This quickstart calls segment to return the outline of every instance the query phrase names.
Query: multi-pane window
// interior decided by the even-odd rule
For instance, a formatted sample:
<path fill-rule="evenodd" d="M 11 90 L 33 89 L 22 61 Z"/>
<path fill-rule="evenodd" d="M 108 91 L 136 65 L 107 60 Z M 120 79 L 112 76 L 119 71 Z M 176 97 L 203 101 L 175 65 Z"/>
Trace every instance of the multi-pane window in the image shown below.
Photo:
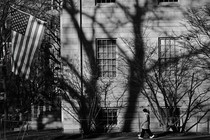
<path fill-rule="evenodd" d="M 162 117 L 163 116 L 165 117 L 163 118 L 165 122 L 169 121 L 168 122 L 169 127 L 173 127 L 174 126 L 178 127 L 180 124 L 179 125 L 180 121 L 179 122 L 180 118 L 180 108 L 175 107 L 171 107 L 169 108 L 163 107 L 161 112 L 160 112 Z"/>
<path fill-rule="evenodd" d="M 10 53 L 11 47 L 11 42 L 3 42 L 0 50 L 0 61 L 3 61 L 3 59 L 8 60 L 9 63 L 10 58 L 11 60 L 10 55 L 7 55 Z"/>
<path fill-rule="evenodd" d="M 33 107 L 32 105 L 32 110 L 33 110 L 32 114 L 33 118 L 38 118 L 41 113 L 42 115 L 46 113 L 47 111 L 51 111 L 51 106 L 47 105 L 34 105 Z"/>
<path fill-rule="evenodd" d="M 164 2 L 178 2 L 178 0 L 158 0 L 159 3 Z"/>
<path fill-rule="evenodd" d="M 47 105 L 44 107 L 46 108 L 45 111 L 50 111 L 50 107 L 51 106 Z"/>
<path fill-rule="evenodd" d="M 33 110 L 34 110 L 33 114 L 34 116 L 32 117 L 37 118 L 38 118 L 38 106 L 34 105 L 36 106 L 32 106 L 34 107 Z"/>
<path fill-rule="evenodd" d="M 160 70 L 165 72 L 166 74 L 166 71 L 169 75 L 172 71 L 174 71 L 176 67 L 176 62 L 175 64 L 176 57 L 180 54 L 181 50 L 179 46 L 179 43 L 178 38 L 172 37 L 161 37 L 158 39 L 158 43 L 159 47 L 158 46 L 159 54 L 160 66 Z"/>
<path fill-rule="evenodd" d="M 104 123 L 105 121 L 107 125 L 112 125 L 117 124 L 117 109 L 109 108 L 105 108 L 104 107 L 102 116 L 104 121 Z"/>
<path fill-rule="evenodd" d="M 116 39 L 98 39 L 96 40 L 97 44 L 97 57 L 98 65 L 100 70 L 99 71 L 99 76 L 102 77 L 106 78 L 107 77 L 112 77 L 110 78 L 116 77 Z"/>
<path fill-rule="evenodd" d="M 43 106 L 39 106 L 39 112 L 40 114 L 44 112 L 44 110 Z"/>
<path fill-rule="evenodd" d="M 96 0 L 96 3 L 115 3 L 115 0 Z"/>

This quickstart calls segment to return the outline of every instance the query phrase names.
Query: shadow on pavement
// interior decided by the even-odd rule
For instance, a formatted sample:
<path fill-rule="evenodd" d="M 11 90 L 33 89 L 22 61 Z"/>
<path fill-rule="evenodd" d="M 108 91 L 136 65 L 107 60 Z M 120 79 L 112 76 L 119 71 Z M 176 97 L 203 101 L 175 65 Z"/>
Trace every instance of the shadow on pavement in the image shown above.
<path fill-rule="evenodd" d="M 88 139 L 86 140 L 91 139 L 95 139 L 103 137 L 112 138 L 120 137 L 121 136 L 126 136 L 121 133 L 107 133 L 109 134 L 105 133 L 98 133 L 96 134 L 92 134 L 84 136 L 83 136 L 80 134 L 62 134 L 62 135 L 55 138 L 52 140 L 62 140 L 77 139 Z"/>
<path fill-rule="evenodd" d="M 76 139 L 82 138 L 81 134 L 73 134 L 75 135 L 69 134 L 64 134 L 60 136 L 54 138 L 53 140 L 63 140 Z"/>
<path fill-rule="evenodd" d="M 132 140 L 136 140 L 138 139 L 137 135 L 139 134 L 137 133 L 126 133 L 120 132 L 118 133 L 112 133 L 106 134 L 108 133 L 100 134 L 92 134 L 87 136 L 83 136 L 80 134 L 62 134 L 59 136 L 57 136 L 49 140 L 73 140 L 71 139 L 80 140 L 84 139 L 89 140 L 125 140 L 129 139 Z M 199 133 L 182 133 L 164 132 L 156 132 L 155 135 L 154 139 L 161 140 L 171 140 L 191 139 L 210 139 L 210 137 L 209 135 L 207 136 L 203 134 Z M 148 136 L 146 134 L 144 139 L 148 139 L 150 137 Z M 45 140 L 47 140 L 46 138 Z"/>

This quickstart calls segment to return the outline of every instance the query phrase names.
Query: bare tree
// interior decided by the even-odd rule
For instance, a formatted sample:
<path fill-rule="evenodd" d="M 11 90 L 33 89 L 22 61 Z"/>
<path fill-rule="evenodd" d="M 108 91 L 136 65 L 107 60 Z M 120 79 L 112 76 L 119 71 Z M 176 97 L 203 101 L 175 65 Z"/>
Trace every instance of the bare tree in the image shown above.
<path fill-rule="evenodd" d="M 202 7 L 192 8 L 188 9 L 185 13 L 185 21 L 186 21 L 183 25 L 185 26 L 187 30 L 186 34 L 181 35 L 180 37 L 184 40 L 185 44 L 185 48 L 188 50 L 189 56 L 193 56 L 199 65 L 199 67 L 209 71 L 209 37 L 210 39 L 209 30 L 210 32 L 209 24 L 210 8 L 209 4 L 206 4 L 206 5 Z"/>
<path fill-rule="evenodd" d="M 28 1 L 20 0 L 16 1 L 12 0 L 1 0 L 0 15 L 1 21 L 0 26 L 1 30 L 0 49 L 0 56 L 6 66 L 6 85 L 7 103 L 8 113 L 13 116 L 17 115 L 22 114 L 23 116 L 22 120 L 27 121 L 31 112 L 31 105 L 36 105 L 43 101 L 53 106 L 57 106 L 58 99 L 56 90 L 55 75 L 57 74 L 55 64 L 59 67 L 60 63 L 58 57 L 60 54 L 60 40 L 58 35 L 59 27 L 59 14 L 52 14 L 49 10 L 53 6 L 49 0 L 41 1 Z M 26 80 L 18 76 L 13 75 L 11 72 L 10 58 L 11 54 L 10 52 L 11 42 L 11 31 L 10 24 L 11 18 L 10 14 L 11 10 L 9 8 L 14 7 L 21 10 L 26 12 L 49 23 L 47 24 L 47 28 L 44 41 L 43 40 L 42 46 L 38 50 L 32 65 L 31 70 L 30 80 Z M 59 8 L 55 9 L 59 13 Z M 15 110 L 19 112 L 13 113 Z M 54 5 L 59 5 L 59 2 Z"/>
<path fill-rule="evenodd" d="M 144 91 L 144 86 L 146 79 L 147 74 L 159 65 L 157 58 L 153 64 L 148 67 L 145 66 L 146 52 L 147 45 L 145 43 L 143 33 L 143 23 L 145 19 L 147 12 L 153 12 L 156 5 L 156 1 L 145 1 L 145 3 L 141 3 L 137 0 L 132 2 L 132 10 L 130 11 L 130 7 L 121 3 L 117 3 L 117 7 L 119 8 L 126 18 L 126 22 L 119 20 L 111 21 L 109 22 L 113 23 L 115 28 L 121 28 L 128 23 L 132 23 L 132 31 L 133 35 L 132 50 L 133 56 L 131 57 L 126 54 L 125 50 L 119 46 L 118 47 L 121 54 L 126 61 L 128 70 L 127 77 L 128 97 L 126 109 L 124 116 L 124 121 L 122 131 L 128 132 L 131 131 L 131 127 L 132 123 L 137 107 L 138 98 L 140 94 Z M 83 78 L 78 69 L 68 58 L 64 58 L 73 75 L 75 75 L 77 80 L 85 82 L 84 83 L 85 90 L 87 88 L 88 93 L 87 95 L 93 99 L 97 96 L 97 92 L 93 90 L 89 89 L 90 85 L 96 90 L 97 85 L 97 81 L 99 80 L 97 76 L 100 71 L 96 61 L 97 59 L 94 53 L 94 48 L 95 36 L 96 30 L 94 25 L 97 25 L 109 39 L 113 37 L 111 33 L 106 29 L 104 24 L 99 22 L 96 18 L 98 7 L 93 10 L 93 15 L 89 15 L 86 13 L 82 13 L 83 16 L 91 20 L 91 32 L 88 38 L 84 30 L 82 30 L 77 19 L 81 11 L 78 7 L 79 2 L 74 4 L 74 1 L 70 1 L 66 0 L 64 3 L 64 8 L 67 12 L 70 18 L 72 25 L 78 36 L 78 41 L 83 43 L 82 49 L 84 50 L 84 53 L 87 57 L 88 65 L 90 68 L 90 75 L 87 79 Z M 70 96 L 77 96 L 77 98 L 85 102 L 88 98 L 86 98 L 82 91 L 75 90 L 74 87 L 68 87 L 69 94 L 73 94 Z M 83 120 L 87 120 L 88 112 L 86 112 L 91 106 L 80 103 L 80 111 L 85 112 L 85 113 L 79 119 Z M 88 122 L 81 122 L 82 128 L 87 130 Z M 154 14 L 154 18 L 159 18 Z M 111 19 L 108 15 L 107 20 Z M 82 89 L 82 85 L 78 88 Z M 115 14 L 111 14 L 112 16 Z"/>
<path fill-rule="evenodd" d="M 164 69 L 162 67 L 162 71 L 160 74 L 160 69 L 154 69 L 152 73 L 148 74 L 145 82 L 145 88 L 142 93 L 146 97 L 149 102 L 154 114 L 162 126 L 164 130 L 168 130 L 170 127 L 175 132 L 182 131 L 180 132 L 188 131 L 194 126 L 199 123 L 202 118 L 206 116 L 210 109 L 207 108 L 209 100 L 208 91 L 209 93 L 208 87 L 201 86 L 206 82 L 207 78 L 204 71 L 200 69 L 196 69 L 195 64 L 192 59 L 188 58 L 181 59 L 171 67 L 170 65 Z M 198 114 L 198 120 L 191 126 L 187 128 L 186 126 L 189 120 Z M 203 112 L 203 115 L 199 116 L 199 112 Z"/>

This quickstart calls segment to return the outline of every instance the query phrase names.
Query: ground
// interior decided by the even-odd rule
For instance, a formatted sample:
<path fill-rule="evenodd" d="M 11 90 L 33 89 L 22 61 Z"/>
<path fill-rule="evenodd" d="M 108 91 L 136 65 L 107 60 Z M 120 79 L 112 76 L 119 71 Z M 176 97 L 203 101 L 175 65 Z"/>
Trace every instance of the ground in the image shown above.
<path fill-rule="evenodd" d="M 83 136 L 79 134 L 69 135 L 71 134 L 63 134 L 61 130 L 49 130 L 47 131 L 32 131 L 25 133 L 17 133 L 9 134 L 6 136 L 7 140 L 19 140 L 17 139 L 23 140 L 21 139 L 28 140 L 72 140 L 72 139 L 76 140 L 80 140 L 84 139 L 89 140 L 128 140 L 126 139 L 133 140 L 138 140 L 138 136 L 137 138 L 138 133 L 119 133 L 99 134 L 94 134 L 87 136 Z M 210 139 L 210 135 L 206 133 L 173 133 L 169 132 L 165 133 L 161 132 L 155 132 L 155 138 L 153 139 L 160 140 L 184 140 L 188 139 L 191 140 L 195 139 L 204 140 L 208 140 Z M 1 138 L 3 139 L 4 137 L 2 134 Z M 145 139 L 147 139 L 146 136 Z"/>

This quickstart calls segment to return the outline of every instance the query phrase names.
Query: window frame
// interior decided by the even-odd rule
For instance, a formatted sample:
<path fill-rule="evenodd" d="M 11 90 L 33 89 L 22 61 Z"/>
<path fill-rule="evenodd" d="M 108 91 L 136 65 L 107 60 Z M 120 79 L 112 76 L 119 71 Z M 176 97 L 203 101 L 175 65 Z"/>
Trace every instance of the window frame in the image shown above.
<path fill-rule="evenodd" d="M 169 75 L 167 76 L 169 76 L 171 72 L 175 71 L 176 69 L 177 64 L 175 63 L 171 64 L 167 64 L 166 62 L 175 61 L 172 59 L 174 59 L 179 55 L 178 48 L 179 45 L 176 44 L 179 39 L 178 37 L 159 37 L 158 40 L 158 52 L 159 68 L 159 73 L 165 72 L 165 76 L 167 72 Z M 163 49 L 165 53 L 162 56 L 162 51 Z M 161 44 L 162 40 L 165 41 L 164 44 Z M 167 51 L 167 47 L 168 49 L 170 46 L 169 53 Z M 169 41 L 170 43 L 168 44 L 165 42 Z M 170 57 L 167 56 L 167 53 L 168 53 Z M 171 44 L 171 42 L 174 42 L 174 44 Z M 173 51 L 171 50 L 174 49 Z M 161 62 L 164 61 L 163 63 Z M 164 45 L 164 49 L 163 47 Z"/>
<path fill-rule="evenodd" d="M 102 108 L 102 117 L 103 121 L 105 121 L 107 126 L 112 125 L 117 125 L 118 123 L 118 116 L 117 118 L 118 114 L 118 109 L 116 108 L 110 108 L 112 107 L 109 108 L 105 107 L 107 108 Z"/>
<path fill-rule="evenodd" d="M 164 107 L 160 107 L 162 108 L 161 112 L 160 112 L 162 116 L 166 116 L 163 118 L 166 122 L 167 120 L 169 124 L 167 125 L 171 126 L 175 125 L 179 126 L 180 122 L 180 120 L 179 122 L 180 118 L 181 108 L 179 107 L 174 107 L 170 108 L 163 106 Z"/>
<path fill-rule="evenodd" d="M 98 77 L 106 79 L 104 78 L 107 78 L 112 79 L 117 77 L 117 39 L 115 38 L 96 38 L 96 59 L 98 67 Z M 100 44 L 99 45 L 99 41 L 102 41 L 107 42 L 107 43 L 104 44 Z M 109 43 L 108 45 L 108 41 L 110 41 L 112 42 L 110 45 Z M 106 47 L 106 52 L 105 49 L 103 47 L 103 45 Z M 101 52 L 99 49 L 101 48 L 103 52 Z M 113 46 L 113 44 L 113 41 L 115 42 Z M 114 48 L 111 47 L 115 46 L 114 47 Z M 106 58 L 103 57 L 106 56 Z M 102 55 L 100 54 L 104 54 Z M 100 57 L 102 56 L 102 58 Z M 105 73 L 106 71 L 107 73 Z M 105 70 L 106 69 L 108 70 Z M 107 75 L 108 74 L 108 77 Z"/>
<path fill-rule="evenodd" d="M 179 0 L 158 0 L 158 4 L 161 3 L 179 3 Z"/>
<path fill-rule="evenodd" d="M 166 6 L 179 7 L 180 5 L 180 4 L 179 0 L 175 1 L 176 0 L 169 1 L 165 1 L 157 0 L 157 5 L 160 6 Z"/>
<path fill-rule="evenodd" d="M 33 107 L 33 114 L 32 118 L 37 119 L 38 118 L 39 110 L 38 106 L 36 105 L 31 106 Z"/>
<path fill-rule="evenodd" d="M 100 4 L 111 4 L 116 3 L 116 0 L 95 0 L 95 5 Z M 103 3 L 103 1 L 104 1 L 104 2 Z M 109 1 L 109 2 L 108 3 L 108 1 Z"/>

